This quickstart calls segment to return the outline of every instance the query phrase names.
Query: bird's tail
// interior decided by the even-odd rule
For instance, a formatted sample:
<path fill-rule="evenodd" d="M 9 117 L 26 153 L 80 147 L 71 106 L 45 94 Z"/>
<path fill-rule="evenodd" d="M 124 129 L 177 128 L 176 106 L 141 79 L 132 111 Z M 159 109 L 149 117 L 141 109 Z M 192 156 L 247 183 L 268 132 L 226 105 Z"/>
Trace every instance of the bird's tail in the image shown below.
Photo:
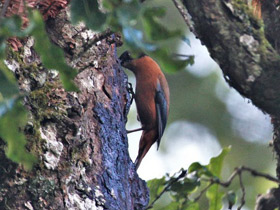
<path fill-rule="evenodd" d="M 138 169 L 142 160 L 145 156 L 146 154 L 149 150 L 152 145 L 156 140 L 156 131 L 154 130 L 146 131 L 144 130 L 140 139 L 139 146 L 138 155 L 135 161 L 135 164 L 136 170 Z"/>

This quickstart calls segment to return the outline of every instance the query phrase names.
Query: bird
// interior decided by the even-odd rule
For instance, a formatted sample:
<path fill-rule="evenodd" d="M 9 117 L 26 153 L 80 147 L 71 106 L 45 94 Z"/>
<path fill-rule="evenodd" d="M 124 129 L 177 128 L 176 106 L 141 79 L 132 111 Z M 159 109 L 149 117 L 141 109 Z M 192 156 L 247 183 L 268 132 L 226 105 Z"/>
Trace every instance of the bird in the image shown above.
<path fill-rule="evenodd" d="M 141 123 L 141 129 L 136 129 L 130 132 L 142 130 L 142 133 L 139 144 L 139 148 L 137 157 L 135 161 L 135 166 L 136 170 L 138 169 L 142 160 L 149 150 L 154 143 L 157 142 L 157 149 L 159 148 L 160 142 L 164 132 L 166 125 L 169 112 L 170 95 L 169 91 L 169 87 L 166 79 L 157 62 L 150 57 L 142 53 L 137 59 L 133 59 L 131 55 L 127 50 L 119 58 L 122 66 L 132 71 L 136 77 L 136 81 L 135 100 L 138 116 Z"/>

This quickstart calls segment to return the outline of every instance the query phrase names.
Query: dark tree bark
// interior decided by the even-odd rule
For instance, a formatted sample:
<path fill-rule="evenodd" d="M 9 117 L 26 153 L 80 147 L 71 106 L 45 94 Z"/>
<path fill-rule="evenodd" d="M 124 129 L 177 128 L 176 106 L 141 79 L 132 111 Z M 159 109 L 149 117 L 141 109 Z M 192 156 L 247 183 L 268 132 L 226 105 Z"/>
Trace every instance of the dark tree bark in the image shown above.
<path fill-rule="evenodd" d="M 279 14 L 275 1 L 263 1 L 262 12 L 263 22 L 257 19 L 253 14 L 246 1 L 226 0 L 201 0 L 197 1 L 189 0 L 183 0 L 184 5 L 188 11 L 192 19 L 196 35 L 208 49 L 212 58 L 219 64 L 224 74 L 225 80 L 241 94 L 249 99 L 264 112 L 269 113 L 272 117 L 272 122 L 274 126 L 274 138 L 273 145 L 277 160 L 277 177 L 280 178 L 280 157 L 279 122 L 280 111 L 279 106 L 280 96 L 279 92 L 280 84 L 280 75 L 279 66 L 280 68 L 279 43 L 280 37 L 278 32 L 280 27 Z M 262 202 L 258 202 L 256 210 L 267 209 L 258 205 Z M 273 208 L 279 207 L 280 199 L 278 195 L 278 202 L 272 201 L 277 206 Z M 263 198 L 267 199 L 274 196 L 264 196 Z M 280 191 L 274 189 L 273 193 Z"/>
<path fill-rule="evenodd" d="M 46 28 L 50 38 L 53 42 L 64 50 L 68 63 L 79 71 L 75 82 L 81 92 L 66 92 L 62 87 L 56 71 L 44 69 L 39 57 L 33 49 L 33 38 L 27 38 L 22 41 L 23 46 L 18 53 L 10 50 L 7 61 L 15 72 L 21 91 L 26 93 L 24 103 L 30 113 L 29 121 L 24 130 L 28 140 L 27 149 L 37 156 L 38 162 L 31 171 L 25 171 L 22 166 L 13 163 L 4 156 L 4 142 L 0 138 L 0 209 L 117 209 L 141 209 L 148 204 L 149 194 L 145 182 L 138 177 L 128 153 L 128 145 L 125 127 L 126 119 L 130 104 L 130 97 L 127 91 L 127 77 L 119 65 L 117 59 L 114 35 L 110 36 L 99 41 L 88 50 L 81 55 L 87 42 L 98 36 L 81 25 L 74 27 L 69 23 L 66 12 L 62 11 L 55 19 L 48 20 Z"/>

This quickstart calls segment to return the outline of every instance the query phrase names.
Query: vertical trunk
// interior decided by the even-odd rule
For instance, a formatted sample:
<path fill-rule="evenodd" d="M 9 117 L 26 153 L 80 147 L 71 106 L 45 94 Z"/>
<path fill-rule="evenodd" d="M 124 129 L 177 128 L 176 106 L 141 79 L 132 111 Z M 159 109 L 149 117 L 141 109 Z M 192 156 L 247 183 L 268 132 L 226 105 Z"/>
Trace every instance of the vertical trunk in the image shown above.
<path fill-rule="evenodd" d="M 112 42 L 112 37 L 101 40 L 79 57 L 78 55 L 83 49 L 83 44 L 94 38 L 94 34 L 81 25 L 75 27 L 70 24 L 65 11 L 47 22 L 47 31 L 51 40 L 64 50 L 68 63 L 79 71 L 75 82 L 81 92 L 64 92 L 55 70 L 48 70 L 43 67 L 38 56 L 32 47 L 33 43 L 32 38 L 22 39 L 23 49 L 19 52 L 9 51 L 8 62 L 15 64 L 15 73 L 21 90 L 25 92 L 24 104 L 30 112 L 29 121 L 24 130 L 28 140 L 27 149 L 38 157 L 38 162 L 31 171 L 26 171 L 20 166 L 6 159 L 3 151 L 4 143 L 0 139 L 0 209 L 137 209 L 141 209 L 147 205 L 149 199 L 148 190 L 145 182 L 138 177 L 128 153 L 128 145 L 125 127 L 126 119 L 130 104 L 130 97 L 126 89 L 127 77 L 118 64 L 115 46 Z"/>

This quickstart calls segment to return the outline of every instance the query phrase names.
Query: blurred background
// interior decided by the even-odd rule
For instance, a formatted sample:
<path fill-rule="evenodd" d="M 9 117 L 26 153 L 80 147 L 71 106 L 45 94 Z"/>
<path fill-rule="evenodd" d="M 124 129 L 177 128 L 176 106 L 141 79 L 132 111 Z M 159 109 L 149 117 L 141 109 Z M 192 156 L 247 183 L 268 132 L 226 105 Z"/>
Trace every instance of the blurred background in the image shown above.
<path fill-rule="evenodd" d="M 173 174 L 183 168 L 187 169 L 192 162 L 199 162 L 203 164 L 208 164 L 211 157 L 217 156 L 223 147 L 232 146 L 231 152 L 225 159 L 223 170 L 223 177 L 225 181 L 236 167 L 243 165 L 250 167 L 262 172 L 275 175 L 275 162 L 273 152 L 269 145 L 272 138 L 272 127 L 270 121 L 270 117 L 262 112 L 257 108 L 247 99 L 243 97 L 226 83 L 219 67 L 211 58 L 206 48 L 202 46 L 200 41 L 195 38 L 193 34 L 188 32 L 186 24 L 171 1 L 159 0 L 154 0 L 144 3 L 151 6 L 165 6 L 167 9 L 167 15 L 163 20 L 165 25 L 170 29 L 186 29 L 186 35 L 190 41 L 190 46 L 185 42 L 180 39 L 174 39 L 162 44 L 168 47 L 170 53 L 176 53 L 195 56 L 195 63 L 185 69 L 172 74 L 164 72 L 169 83 L 170 91 L 170 113 L 166 130 L 162 139 L 159 151 L 153 146 L 143 160 L 138 171 L 141 178 L 147 180 L 161 177 L 167 173 Z M 246 207 L 242 209 L 253 209 L 258 194 L 264 193 L 274 184 L 260 178 L 255 178 L 245 172 L 243 178 L 246 190 Z M 142 132 L 128 134 L 129 142 L 129 150 L 131 158 L 134 162 L 138 152 L 138 144 Z M 140 124 L 137 120 L 137 114 L 134 101 L 129 114 L 127 126 L 127 130 L 139 128 Z M 232 188 L 236 193 L 240 192 L 238 179 L 233 182 Z M 135 79 L 133 74 L 127 70 L 125 70 L 129 77 L 129 82 L 135 85 Z"/>

